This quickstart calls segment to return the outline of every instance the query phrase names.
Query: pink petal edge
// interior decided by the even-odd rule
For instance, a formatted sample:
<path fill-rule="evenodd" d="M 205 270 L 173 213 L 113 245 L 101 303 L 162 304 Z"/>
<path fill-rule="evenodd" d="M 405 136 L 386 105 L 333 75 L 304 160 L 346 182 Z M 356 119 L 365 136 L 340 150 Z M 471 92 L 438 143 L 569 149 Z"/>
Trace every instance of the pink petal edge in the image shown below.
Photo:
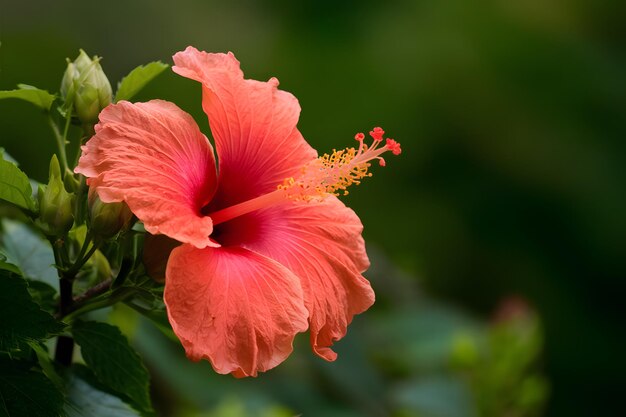
<path fill-rule="evenodd" d="M 257 211 L 219 226 L 222 238 L 219 242 L 226 246 L 241 246 L 279 262 L 296 275 L 301 281 L 305 299 L 305 304 L 309 312 L 311 346 L 317 355 L 329 361 L 335 360 L 337 356 L 331 349 L 332 344 L 344 336 L 354 316 L 366 310 L 374 303 L 375 297 L 369 282 L 360 274 L 370 266 L 361 234 L 363 227 L 356 214 L 335 197 L 329 197 L 321 202 L 298 203 L 290 202 L 276 207 Z"/>
<path fill-rule="evenodd" d="M 146 103 L 131 103 L 123 101 L 105 108 L 100 115 L 100 122 L 95 126 L 96 133 L 82 148 L 82 155 L 75 171 L 88 177 L 89 186 L 94 188 L 103 202 L 125 201 L 131 210 L 144 224 L 147 231 L 153 234 L 163 234 L 182 242 L 190 243 L 197 247 L 217 246 L 209 237 L 213 230 L 212 219 L 201 215 L 200 210 L 212 197 L 216 188 L 216 170 L 212 147 L 206 138 L 199 130 L 193 118 L 172 103 L 160 100 L 154 100 Z"/>
<path fill-rule="evenodd" d="M 316 152 L 304 139 L 296 127 L 300 111 L 297 99 L 291 94 L 278 89 L 278 80 L 273 78 L 266 82 L 244 79 L 238 62 L 232 53 L 216 54 L 201 52 L 191 46 L 184 51 L 175 54 L 173 71 L 185 77 L 201 82 L 203 86 L 203 109 L 208 116 L 219 162 L 219 186 L 211 211 L 226 207 L 274 190 L 286 178 L 297 174 L 301 166 L 317 156 Z"/>
<path fill-rule="evenodd" d="M 170 322 L 174 331 L 181 341 L 189 358 L 194 361 L 208 359 L 217 373 L 225 374 L 232 373 L 235 377 L 255 376 L 276 366 L 285 360 L 293 350 L 293 339 L 297 333 L 305 331 L 307 327 L 307 314 L 299 281 L 291 272 L 273 260 L 241 248 L 213 248 L 197 249 L 190 245 L 183 245 L 173 250 L 168 263 L 164 296 Z"/>

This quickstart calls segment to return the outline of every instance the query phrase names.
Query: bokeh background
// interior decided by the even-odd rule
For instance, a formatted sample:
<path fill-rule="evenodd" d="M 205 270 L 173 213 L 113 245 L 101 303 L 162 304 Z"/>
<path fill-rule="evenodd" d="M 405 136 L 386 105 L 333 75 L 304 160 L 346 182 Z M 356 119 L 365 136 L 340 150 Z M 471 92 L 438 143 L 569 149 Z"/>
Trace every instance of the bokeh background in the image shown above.
<path fill-rule="evenodd" d="M 162 415 L 243 416 L 480 416 L 610 416 L 622 408 L 626 369 L 623 309 L 626 237 L 626 148 L 624 144 L 626 129 L 626 3 L 622 1 L 515 0 L 468 1 L 448 0 L 218 2 L 201 0 L 147 0 L 94 2 L 33 0 L 18 2 L 0 1 L 0 89 L 11 89 L 20 82 L 57 92 L 67 57 L 75 58 L 80 48 L 103 57 L 102 65 L 113 85 L 135 66 L 155 60 L 170 62 L 172 54 L 190 45 L 209 51 L 234 51 L 247 77 L 263 80 L 275 75 L 301 102 L 300 130 L 311 144 L 321 151 L 352 145 L 354 133 L 379 125 L 403 145 L 403 153 L 344 199 L 361 216 L 373 265 L 368 275 L 378 293 L 377 305 L 354 321 L 347 337 L 338 344 L 339 360 L 329 365 L 310 355 L 305 337 L 297 339 L 295 355 L 279 368 L 256 379 L 242 381 L 214 374 L 210 366 L 187 363 L 181 349 L 148 324 L 116 309 L 109 318 L 123 324 L 152 371 L 155 400 Z M 28 104 L 6 99 L 0 103 L 0 143 L 30 176 L 44 183 L 54 142 L 43 117 Z M 167 98 L 193 114 L 206 134 L 210 130 L 201 109 L 199 85 L 167 71 L 142 92 L 138 99 Z"/>

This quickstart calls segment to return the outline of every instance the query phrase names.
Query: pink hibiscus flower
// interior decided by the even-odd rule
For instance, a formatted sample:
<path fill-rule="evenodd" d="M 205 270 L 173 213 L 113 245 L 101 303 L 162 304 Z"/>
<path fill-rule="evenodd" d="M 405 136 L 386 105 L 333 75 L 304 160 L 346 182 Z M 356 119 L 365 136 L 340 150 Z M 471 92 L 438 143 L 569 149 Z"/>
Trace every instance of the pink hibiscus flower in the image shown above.
<path fill-rule="evenodd" d="M 208 359 L 218 373 L 251 376 L 274 367 L 289 357 L 295 335 L 310 328 L 310 342 L 315 353 L 329 362 L 337 358 L 330 345 L 344 336 L 353 316 L 371 307 L 375 296 L 368 281 L 360 274 L 369 267 L 359 217 L 332 195 L 367 175 L 370 159 L 380 160 L 383 152 L 401 153 L 399 144 L 390 139 L 381 147 L 384 132 L 379 127 L 370 132 L 375 142 L 369 147 L 363 143 L 364 134 L 355 136 L 361 146 L 319 157 L 296 128 L 300 110 L 297 98 L 279 89 L 275 77 L 266 82 L 245 79 L 233 54 L 209 54 L 190 47 L 174 56 L 174 72 L 202 83 L 202 106 L 208 116 L 219 163 L 218 170 L 212 146 L 189 115 L 170 102 L 158 100 L 134 104 L 123 101 L 102 110 L 95 134 L 84 147 L 76 172 L 84 174 L 103 202 L 125 201 L 150 234 L 163 234 L 183 243 L 171 252 L 167 265 L 164 297 L 170 322 L 191 360 Z"/>

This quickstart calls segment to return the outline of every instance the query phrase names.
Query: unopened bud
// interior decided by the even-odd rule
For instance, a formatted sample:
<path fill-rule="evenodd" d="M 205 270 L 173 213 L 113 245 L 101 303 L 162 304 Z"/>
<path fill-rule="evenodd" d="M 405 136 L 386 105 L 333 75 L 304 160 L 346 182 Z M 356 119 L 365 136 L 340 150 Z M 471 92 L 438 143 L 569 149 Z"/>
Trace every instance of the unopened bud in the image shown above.
<path fill-rule="evenodd" d="M 59 236 L 70 230 L 74 221 L 73 213 L 74 199 L 74 195 L 66 191 L 61 175 L 60 166 L 56 155 L 53 155 L 50 163 L 49 180 L 48 185 L 39 187 L 38 195 L 40 208 L 39 222 L 46 234 L 53 236 Z"/>
<path fill-rule="evenodd" d="M 112 102 L 112 88 L 107 78 L 100 65 L 98 57 L 91 58 L 81 49 L 79 55 L 73 63 L 69 61 L 61 84 L 61 93 L 65 101 L 67 110 L 72 104 L 75 113 L 81 122 L 85 124 L 93 124 L 97 121 L 98 115 L 102 109 Z"/>
<path fill-rule="evenodd" d="M 125 231 L 129 228 L 133 215 L 129 208 L 125 202 L 107 203 L 102 202 L 95 191 L 90 188 L 88 196 L 89 211 L 90 217 L 90 231 L 96 236 L 106 239 L 111 238 L 121 231 Z"/>

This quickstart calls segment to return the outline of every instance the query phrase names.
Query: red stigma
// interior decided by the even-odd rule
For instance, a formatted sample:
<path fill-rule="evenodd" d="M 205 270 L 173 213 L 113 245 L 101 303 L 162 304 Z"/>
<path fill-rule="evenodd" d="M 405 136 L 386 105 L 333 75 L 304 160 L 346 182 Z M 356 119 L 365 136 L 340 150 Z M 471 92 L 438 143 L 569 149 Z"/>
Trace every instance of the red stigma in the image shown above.
<path fill-rule="evenodd" d="M 374 127 L 372 131 L 369 132 L 370 136 L 375 140 L 378 141 L 382 141 L 384 133 L 385 133 L 383 129 L 379 127 Z"/>
<path fill-rule="evenodd" d="M 365 137 L 366 136 L 362 133 L 357 133 L 355 136 L 355 140 L 359 141 L 363 141 Z"/>
<path fill-rule="evenodd" d="M 401 154 L 401 147 L 400 143 L 399 143 L 393 139 L 388 138 L 387 140 L 386 138 L 386 147 L 390 150 L 391 150 L 394 155 L 398 155 Z"/>

